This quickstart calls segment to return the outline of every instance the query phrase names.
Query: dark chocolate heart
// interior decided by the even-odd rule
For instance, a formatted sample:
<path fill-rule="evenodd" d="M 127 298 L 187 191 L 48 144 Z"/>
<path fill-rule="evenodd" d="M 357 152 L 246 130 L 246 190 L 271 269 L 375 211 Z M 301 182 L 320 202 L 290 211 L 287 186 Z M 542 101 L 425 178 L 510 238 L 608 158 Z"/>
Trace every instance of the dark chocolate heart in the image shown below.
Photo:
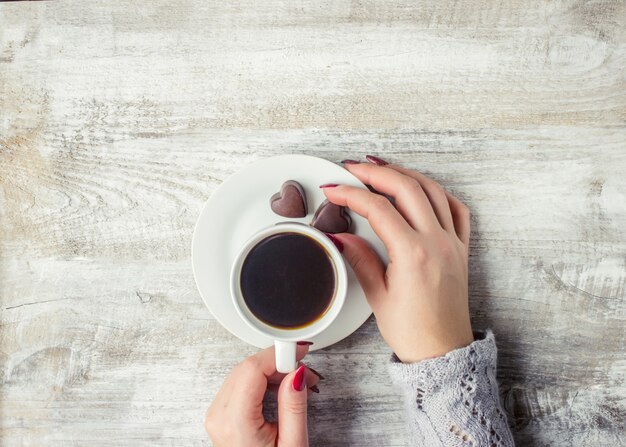
<path fill-rule="evenodd" d="M 284 217 L 294 218 L 305 217 L 307 214 L 306 197 L 302 186 L 297 182 L 293 180 L 288 180 L 281 185 L 281 190 L 270 198 L 271 209 L 277 214 Z"/>
<path fill-rule="evenodd" d="M 348 231 L 351 225 L 351 218 L 344 207 L 336 205 L 326 200 L 319 206 L 310 225 L 321 231 L 328 233 L 339 233 Z"/>

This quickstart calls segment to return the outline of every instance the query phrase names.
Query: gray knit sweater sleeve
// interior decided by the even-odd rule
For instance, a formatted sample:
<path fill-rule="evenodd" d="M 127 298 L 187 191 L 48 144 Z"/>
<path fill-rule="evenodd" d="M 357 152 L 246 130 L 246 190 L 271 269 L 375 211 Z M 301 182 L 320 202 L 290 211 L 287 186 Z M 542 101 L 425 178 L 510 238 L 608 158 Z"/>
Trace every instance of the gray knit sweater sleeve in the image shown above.
<path fill-rule="evenodd" d="M 389 365 L 389 369 L 393 382 L 402 389 L 408 413 L 411 446 L 509 447 L 514 445 L 511 433 L 499 399 L 497 382 L 495 377 L 497 352 L 493 334 L 489 330 L 485 336 L 466 347 L 452 351 L 444 356 L 415 363 L 407 364 L 401 363 L 394 354 Z"/>

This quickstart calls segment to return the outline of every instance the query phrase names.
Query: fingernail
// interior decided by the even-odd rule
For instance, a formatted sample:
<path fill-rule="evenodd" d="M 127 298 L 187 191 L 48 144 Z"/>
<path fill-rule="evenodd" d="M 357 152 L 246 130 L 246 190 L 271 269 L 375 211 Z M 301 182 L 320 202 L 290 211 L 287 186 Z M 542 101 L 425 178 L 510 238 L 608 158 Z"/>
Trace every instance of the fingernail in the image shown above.
<path fill-rule="evenodd" d="M 302 391 L 305 387 L 306 383 L 305 382 L 306 366 L 302 365 L 297 369 L 293 379 L 292 386 L 295 391 Z"/>
<path fill-rule="evenodd" d="M 350 159 L 345 159 L 340 162 L 343 164 L 359 164 L 360 162 L 356 160 Z"/>
<path fill-rule="evenodd" d="M 311 367 L 309 365 L 308 369 L 313 373 L 318 376 L 320 380 L 322 380 L 326 378 L 321 374 Z"/>
<path fill-rule="evenodd" d="M 314 386 L 309 387 L 310 390 L 315 393 L 319 393 L 320 392 L 318 387 L 316 385 L 312 385 Z"/>
<path fill-rule="evenodd" d="M 323 184 L 318 187 L 321 188 L 327 188 L 334 187 L 338 186 L 338 184 L 330 183 L 326 183 L 328 184 Z"/>
<path fill-rule="evenodd" d="M 304 346 L 309 346 L 314 344 L 313 342 L 309 341 L 299 341 L 298 340 L 297 345 Z"/>
<path fill-rule="evenodd" d="M 378 166 L 384 166 L 388 164 L 389 163 L 385 161 L 378 157 L 371 155 L 367 155 L 366 158 L 369 162 Z"/>
<path fill-rule="evenodd" d="M 343 252 L 344 248 L 344 246 L 342 242 L 332 234 L 330 233 L 325 233 L 328 238 L 332 241 L 335 246 L 336 246 L 340 253 Z"/>

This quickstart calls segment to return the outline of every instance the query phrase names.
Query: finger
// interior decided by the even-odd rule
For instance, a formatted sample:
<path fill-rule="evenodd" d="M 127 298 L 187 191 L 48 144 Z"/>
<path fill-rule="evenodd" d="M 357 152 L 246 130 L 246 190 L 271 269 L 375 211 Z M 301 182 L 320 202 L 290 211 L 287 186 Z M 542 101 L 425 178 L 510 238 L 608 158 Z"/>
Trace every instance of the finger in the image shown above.
<path fill-rule="evenodd" d="M 451 214 L 455 231 L 460 240 L 466 245 L 469 245 L 469 241 L 471 232 L 470 223 L 470 212 L 468 207 L 456 197 L 449 192 L 444 190 Z M 418 172 L 394 165 L 389 165 L 389 167 L 406 175 L 412 176 L 422 183 L 430 185 L 433 184 L 438 185 L 435 181 Z"/>
<path fill-rule="evenodd" d="M 339 186 L 330 188 L 324 188 L 324 192 L 329 201 L 337 205 L 345 206 L 368 220 L 372 228 L 384 243 L 390 255 L 399 248 L 406 246 L 408 240 L 415 232 L 390 202 L 384 197 L 378 194 L 371 193 L 365 189 L 344 185 Z"/>
<path fill-rule="evenodd" d="M 449 204 L 445 189 L 438 183 L 421 173 L 408 169 L 394 165 L 388 165 L 384 167 L 397 171 L 416 180 L 421 186 L 429 200 L 440 224 L 445 230 L 451 232 L 455 229 Z"/>
<path fill-rule="evenodd" d="M 428 197 L 418 181 L 413 176 L 408 176 L 389 167 L 363 163 L 364 164 L 347 165 L 346 169 L 366 184 L 371 185 L 378 191 L 391 196 L 395 199 L 395 205 L 400 213 L 414 229 L 424 231 L 440 226 L 438 218 Z"/>
<path fill-rule="evenodd" d="M 279 390 L 279 385 L 277 384 L 272 384 L 268 386 L 267 391 L 273 395 L 277 395 Z M 319 392 L 319 388 L 311 386 L 307 388 L 307 397 L 309 398 L 314 394 L 318 394 Z"/>
<path fill-rule="evenodd" d="M 297 342 L 301 344 L 296 345 L 296 358 L 298 366 L 302 364 L 301 361 L 305 356 L 308 352 L 308 348 L 314 343 L 306 341 L 308 342 Z M 286 375 L 288 373 L 281 373 L 277 371 L 267 377 L 268 382 L 273 383 L 280 384 Z"/>
<path fill-rule="evenodd" d="M 271 384 L 280 384 L 283 380 L 287 373 L 281 373 L 277 372 L 272 375 L 268 377 L 267 381 Z M 323 378 L 319 373 L 309 366 L 307 366 L 308 372 L 312 373 L 307 376 L 312 376 L 311 383 L 316 384 L 319 380 Z M 297 367 L 301 366 L 303 363 L 299 361 Z"/>
<path fill-rule="evenodd" d="M 236 386 L 234 391 L 231 396 L 233 402 L 242 413 L 254 415 L 261 405 L 268 383 L 268 379 L 277 373 L 275 362 L 275 350 L 273 346 L 260 351 L 245 359 L 237 367 L 232 380 L 236 380 Z M 309 345 L 298 345 L 296 351 L 296 357 L 299 361 L 305 356 L 309 349 Z"/>
<path fill-rule="evenodd" d="M 317 385 L 320 381 L 320 377 L 311 372 L 311 368 L 307 367 L 307 374 L 306 378 L 307 382 L 307 386 Z M 279 377 L 276 375 L 269 379 L 267 386 L 269 390 L 271 386 L 276 385 L 280 385 L 286 376 L 288 374 L 282 374 L 283 377 Z"/>
<path fill-rule="evenodd" d="M 260 351 L 253 356 L 257 361 L 258 363 L 257 368 L 268 378 L 276 373 L 275 352 L 274 346 L 270 347 Z M 308 352 L 309 348 L 309 345 L 302 345 L 298 344 L 296 348 L 296 360 L 299 361 L 303 359 Z"/>
<path fill-rule="evenodd" d="M 465 246 L 469 246 L 470 235 L 471 231 L 470 212 L 468 207 L 456 197 L 446 191 L 446 195 L 449 202 L 455 229 L 457 236 Z"/>
<path fill-rule="evenodd" d="M 283 447 L 308 447 L 307 410 L 308 395 L 307 390 L 307 370 L 306 366 L 302 365 L 295 371 L 288 374 L 283 381 L 280 386 L 278 394 L 278 419 L 279 423 L 278 432 L 278 446 Z"/>
<path fill-rule="evenodd" d="M 385 267 L 379 256 L 365 240 L 355 235 L 348 233 L 340 233 L 332 235 L 343 244 L 343 249 L 342 253 L 352 268 L 361 286 L 372 309 L 376 310 L 378 306 L 379 297 L 383 296 L 383 292 L 386 290 Z"/>
<path fill-rule="evenodd" d="M 309 396 L 314 392 L 313 389 L 315 387 L 319 384 L 320 378 L 311 372 L 309 368 L 307 367 L 306 381 L 306 385 L 309 390 Z M 269 381 L 271 382 L 267 386 L 267 391 L 274 393 L 278 393 L 280 385 L 282 382 L 282 380 L 278 382 Z M 316 390 L 319 392 L 319 389 Z"/>

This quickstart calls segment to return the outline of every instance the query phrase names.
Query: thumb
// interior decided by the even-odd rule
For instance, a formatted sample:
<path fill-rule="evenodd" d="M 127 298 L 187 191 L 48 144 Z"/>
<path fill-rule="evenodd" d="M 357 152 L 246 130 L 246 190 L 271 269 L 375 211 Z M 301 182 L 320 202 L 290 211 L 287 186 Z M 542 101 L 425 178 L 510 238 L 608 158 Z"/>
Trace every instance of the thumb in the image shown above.
<path fill-rule="evenodd" d="M 307 370 L 306 366 L 302 365 L 294 371 L 288 374 L 281 383 L 278 393 L 278 447 L 308 447 L 307 410 L 307 403 L 308 393 L 306 380 Z"/>
<path fill-rule="evenodd" d="M 381 295 L 381 291 L 385 289 L 385 267 L 379 256 L 365 240 L 351 233 L 340 233 L 329 236 L 344 256 L 352 268 L 360 284 L 364 291 L 370 305 L 374 310 L 376 298 Z"/>

